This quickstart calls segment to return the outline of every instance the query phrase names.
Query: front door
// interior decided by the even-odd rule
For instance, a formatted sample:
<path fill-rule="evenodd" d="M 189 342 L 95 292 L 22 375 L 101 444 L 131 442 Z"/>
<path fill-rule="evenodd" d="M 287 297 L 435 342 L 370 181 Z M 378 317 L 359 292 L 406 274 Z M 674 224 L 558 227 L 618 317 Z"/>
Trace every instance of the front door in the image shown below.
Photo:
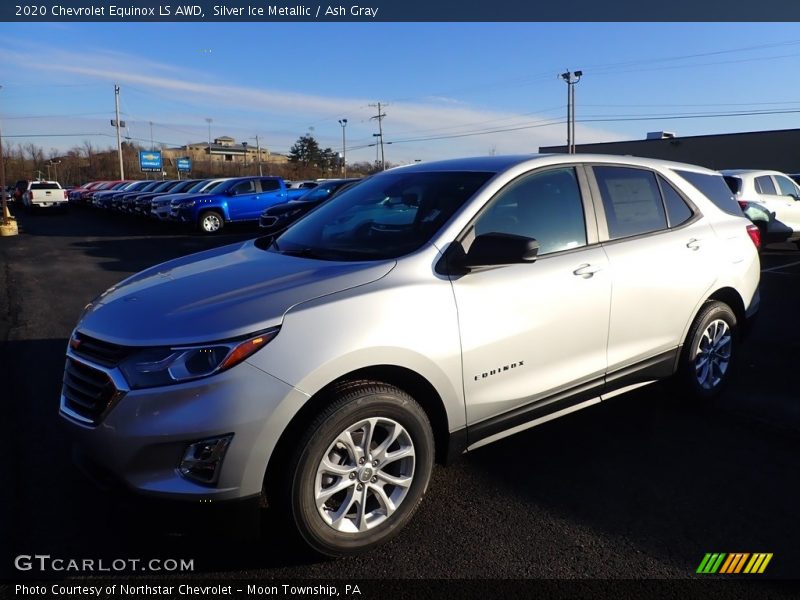
<path fill-rule="evenodd" d="M 541 247 L 536 262 L 475 270 L 452 281 L 458 312 L 462 349 L 464 386 L 468 424 L 485 428 L 496 425 L 498 429 L 519 424 L 532 409 L 546 403 L 556 395 L 588 383 L 600 385 L 606 368 L 606 349 L 611 289 L 611 280 L 605 253 L 596 242 L 596 232 L 585 215 L 584 195 L 575 169 L 561 167 L 537 171 L 520 177 L 505 187 L 490 201 L 461 241 L 466 251 L 474 236 L 492 232 L 517 234 L 535 238 Z"/>

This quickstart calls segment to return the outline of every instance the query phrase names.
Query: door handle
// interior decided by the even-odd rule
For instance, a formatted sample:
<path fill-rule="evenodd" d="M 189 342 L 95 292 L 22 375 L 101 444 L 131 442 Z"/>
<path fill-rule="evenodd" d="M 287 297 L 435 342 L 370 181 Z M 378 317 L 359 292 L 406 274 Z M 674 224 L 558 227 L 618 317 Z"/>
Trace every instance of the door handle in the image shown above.
<path fill-rule="evenodd" d="M 592 277 L 595 273 L 601 270 L 601 266 L 596 266 L 589 264 L 584 264 L 573 271 L 573 275 L 580 276 L 585 279 Z"/>
<path fill-rule="evenodd" d="M 701 246 L 700 242 L 701 240 L 693 238 L 687 242 L 686 247 L 694 251 L 695 251 L 699 250 Z"/>

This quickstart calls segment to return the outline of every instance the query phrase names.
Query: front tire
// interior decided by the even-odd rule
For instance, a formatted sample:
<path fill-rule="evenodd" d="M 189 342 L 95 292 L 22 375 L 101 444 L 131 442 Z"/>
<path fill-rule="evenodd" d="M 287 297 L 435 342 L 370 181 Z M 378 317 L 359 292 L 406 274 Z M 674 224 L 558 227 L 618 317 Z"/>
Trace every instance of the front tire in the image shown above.
<path fill-rule="evenodd" d="M 288 467 L 288 505 L 297 530 L 304 541 L 317 552 L 329 556 L 357 554 L 385 542 L 396 535 L 410 519 L 426 491 L 433 465 L 434 443 L 430 422 L 421 406 L 406 393 L 392 386 L 376 382 L 364 381 L 341 386 L 335 392 L 335 401 L 324 409 L 307 428 Z"/>
<path fill-rule="evenodd" d="M 224 225 L 224 221 L 222 215 L 215 211 L 206 211 L 200 214 L 198 223 L 200 231 L 205 234 L 212 234 L 221 230 Z"/>
<path fill-rule="evenodd" d="M 730 380 L 733 365 L 738 349 L 738 325 L 736 316 L 728 305 L 718 301 L 709 301 L 702 307 L 690 329 L 682 352 L 679 376 L 685 390 L 693 397 L 704 400 L 715 397 L 721 393 Z"/>

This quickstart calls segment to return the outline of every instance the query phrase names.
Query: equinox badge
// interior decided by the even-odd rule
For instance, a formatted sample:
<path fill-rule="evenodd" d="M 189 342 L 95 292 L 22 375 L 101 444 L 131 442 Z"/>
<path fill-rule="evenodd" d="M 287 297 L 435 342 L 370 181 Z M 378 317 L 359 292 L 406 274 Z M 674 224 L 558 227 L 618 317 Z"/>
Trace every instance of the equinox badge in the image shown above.
<path fill-rule="evenodd" d="M 474 376 L 474 381 L 479 381 L 509 370 L 524 366 L 524 361 L 520 361 L 499 367 L 483 373 Z"/>

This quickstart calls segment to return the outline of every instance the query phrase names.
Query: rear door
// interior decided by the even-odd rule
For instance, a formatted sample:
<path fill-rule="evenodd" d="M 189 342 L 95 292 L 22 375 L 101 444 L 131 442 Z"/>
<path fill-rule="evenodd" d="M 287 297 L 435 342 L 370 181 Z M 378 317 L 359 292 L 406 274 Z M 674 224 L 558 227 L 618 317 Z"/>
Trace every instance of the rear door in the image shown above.
<path fill-rule="evenodd" d="M 794 232 L 800 232 L 800 189 L 795 182 L 786 176 L 778 175 L 772 176 L 777 188 L 777 195 L 771 202 L 772 209 L 775 213 L 776 220 L 782 223 Z"/>
<path fill-rule="evenodd" d="M 650 169 L 616 165 L 594 165 L 592 186 L 599 201 L 595 203 L 603 246 L 608 257 L 612 280 L 612 288 L 608 346 L 609 383 L 625 376 L 642 381 L 640 370 L 649 370 L 653 378 L 670 374 L 685 328 L 715 279 L 714 256 L 719 250 L 715 234 L 698 209 L 662 175 Z"/>

